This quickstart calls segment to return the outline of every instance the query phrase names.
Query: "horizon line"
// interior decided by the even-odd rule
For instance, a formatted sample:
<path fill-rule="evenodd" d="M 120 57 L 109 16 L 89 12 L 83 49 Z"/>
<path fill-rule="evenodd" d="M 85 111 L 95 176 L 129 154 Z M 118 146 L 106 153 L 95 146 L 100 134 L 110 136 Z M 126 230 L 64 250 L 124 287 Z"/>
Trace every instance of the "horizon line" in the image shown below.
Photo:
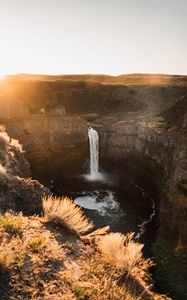
<path fill-rule="evenodd" d="M 57 73 L 59 74 L 51 73 L 22 73 L 8 74 L 4 75 L 4 78 L 14 76 L 90 76 L 94 75 L 95 76 L 103 76 L 116 77 L 134 75 L 144 75 L 163 76 L 187 76 L 187 72 L 186 74 L 176 73 L 159 73 L 155 72 L 151 73 L 143 72 L 133 72 L 131 73 L 122 73 L 115 75 L 117 74 L 101 73 Z"/>

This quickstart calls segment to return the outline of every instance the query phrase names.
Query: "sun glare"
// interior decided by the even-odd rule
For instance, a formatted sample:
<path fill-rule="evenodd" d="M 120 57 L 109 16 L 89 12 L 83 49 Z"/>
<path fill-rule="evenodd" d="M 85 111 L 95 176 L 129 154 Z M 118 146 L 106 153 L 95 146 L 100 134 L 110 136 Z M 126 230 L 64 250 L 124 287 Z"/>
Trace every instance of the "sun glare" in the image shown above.
<path fill-rule="evenodd" d="M 5 74 L 1 73 L 0 74 L 0 80 L 2 80 L 7 76 Z"/>

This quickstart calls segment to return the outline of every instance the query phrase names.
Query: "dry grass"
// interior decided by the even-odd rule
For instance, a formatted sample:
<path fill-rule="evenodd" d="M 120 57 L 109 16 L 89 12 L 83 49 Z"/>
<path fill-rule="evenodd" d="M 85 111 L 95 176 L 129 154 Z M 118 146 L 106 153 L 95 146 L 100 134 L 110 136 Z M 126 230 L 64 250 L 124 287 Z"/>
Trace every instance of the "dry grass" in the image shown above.
<path fill-rule="evenodd" d="M 132 240 L 134 234 L 130 233 L 126 235 L 119 233 L 110 233 L 100 238 L 98 242 L 98 247 L 105 261 L 106 261 L 118 268 L 128 272 L 132 272 L 134 268 L 140 268 L 145 271 L 145 270 L 149 268 L 151 264 L 151 260 L 144 260 L 143 258 L 142 251 L 143 245 L 138 243 L 136 243 Z"/>
<path fill-rule="evenodd" d="M 67 197 L 58 198 L 58 197 L 49 196 L 43 198 L 43 208 L 45 216 L 47 217 L 49 221 L 52 221 L 64 227 L 77 234 L 80 234 L 85 232 L 93 228 L 93 224 L 85 217 L 80 207 L 79 207 L 75 204 L 73 200 L 72 200 Z"/>
<path fill-rule="evenodd" d="M 115 274 L 113 269 L 108 269 L 110 268 L 105 269 L 105 266 L 104 268 L 96 273 L 91 276 L 87 273 L 86 278 L 87 280 L 85 285 L 83 282 L 80 282 L 80 285 L 75 285 L 74 288 L 76 299 L 80 299 L 105 300 L 139 300 L 144 298 L 139 298 L 135 295 L 133 294 L 131 290 L 131 286 L 123 286 L 118 283 L 119 279 L 117 274 Z"/>
<path fill-rule="evenodd" d="M 64 232 L 60 231 L 57 234 L 54 226 L 46 226 L 44 218 L 32 217 L 24 217 L 23 237 L 22 239 L 9 236 L 5 231 L 0 230 L 0 275 L 10 280 L 10 286 L 3 283 L 3 290 L 6 295 L 7 290 L 9 294 L 7 299 L 18 300 L 16 299 L 61 300 L 125 300 L 168 300 L 168 298 L 156 295 L 150 293 L 131 276 L 130 280 L 126 284 L 123 270 L 116 269 L 110 264 L 101 259 L 101 256 L 92 245 L 84 245 L 82 241 L 75 236 L 69 235 L 64 236 Z M 73 241 L 76 251 L 70 255 L 67 244 Z M 123 241 L 125 247 L 131 240 L 131 235 L 128 235 Z M 54 227 L 55 232 L 50 230 Z"/>
<path fill-rule="evenodd" d="M 0 228 L 10 235 L 11 236 L 17 236 L 22 237 L 23 219 L 22 214 L 14 215 L 8 212 L 7 211 L 4 215 L 0 215 Z"/>
<path fill-rule="evenodd" d="M 0 266 L 1 270 L 6 270 L 12 266 L 13 264 L 17 267 L 21 267 L 23 264 L 25 257 L 23 246 L 23 245 L 20 239 L 18 238 L 13 238 L 10 240 L 5 237 L 7 236 L 4 236 L 1 241 L 0 246 Z"/>
<path fill-rule="evenodd" d="M 37 236 L 29 240 L 27 246 L 30 251 L 34 253 L 39 253 L 41 252 L 46 248 L 47 244 L 46 238 L 44 236 L 40 235 L 41 236 Z"/>
<path fill-rule="evenodd" d="M 96 278 L 92 278 L 93 283 L 89 285 L 91 286 L 79 285 L 75 285 L 74 287 L 74 291 L 77 299 L 88 300 L 86 299 L 99 300 L 143 300 L 142 296 L 138 297 L 132 294 L 132 293 L 129 289 L 129 287 L 125 287 L 119 286 L 116 279 L 111 277 L 105 273 L 103 273 L 101 278 L 99 280 L 95 277 Z"/>
<path fill-rule="evenodd" d="M 105 261 L 119 270 L 124 274 L 123 285 L 125 289 L 129 285 L 132 291 L 138 288 L 139 292 L 138 293 L 140 295 L 138 299 L 145 299 L 149 298 L 151 294 L 150 290 L 151 286 L 151 280 L 149 272 L 149 268 L 154 264 L 150 259 L 144 259 L 142 252 L 143 245 L 133 241 L 134 234 L 130 233 L 125 235 L 120 233 L 110 233 L 102 237 L 101 237 L 97 243 L 104 260 Z M 136 299 L 136 297 L 133 296 L 132 299 Z M 134 293 L 131 292 L 132 296 Z"/>
<path fill-rule="evenodd" d="M 104 300 L 123 300 L 121 299 L 128 300 L 139 300 L 137 297 L 132 295 L 128 288 L 124 288 L 118 285 L 118 284 L 114 278 L 110 278 L 109 276 L 105 274 L 98 284 L 94 287 L 94 291 L 93 295 L 91 295 L 90 299 L 97 300 L 101 299 Z"/>
<path fill-rule="evenodd" d="M 106 300 L 140 300 L 140 298 L 137 298 L 130 293 L 127 288 L 123 288 L 118 285 L 116 281 L 107 276 L 105 276 L 102 280 L 96 295 L 95 299 Z"/>

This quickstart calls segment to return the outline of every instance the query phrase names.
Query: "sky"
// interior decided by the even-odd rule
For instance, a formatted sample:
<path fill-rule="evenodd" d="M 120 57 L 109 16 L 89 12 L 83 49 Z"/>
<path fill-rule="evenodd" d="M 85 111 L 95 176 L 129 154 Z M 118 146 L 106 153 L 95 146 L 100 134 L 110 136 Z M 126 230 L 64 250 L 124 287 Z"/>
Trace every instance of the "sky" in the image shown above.
<path fill-rule="evenodd" d="M 131 73 L 148 73 L 187 74 L 187 0 L 0 0 L 0 77 L 9 74 L 23 73 L 46 74 L 106 74 L 115 75 Z"/>

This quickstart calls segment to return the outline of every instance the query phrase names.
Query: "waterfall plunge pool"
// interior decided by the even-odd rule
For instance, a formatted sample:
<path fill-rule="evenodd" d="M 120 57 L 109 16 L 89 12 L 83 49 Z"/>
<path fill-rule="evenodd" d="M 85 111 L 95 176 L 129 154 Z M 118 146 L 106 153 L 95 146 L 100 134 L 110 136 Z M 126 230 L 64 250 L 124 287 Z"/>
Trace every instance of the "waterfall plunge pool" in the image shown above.
<path fill-rule="evenodd" d="M 129 181 L 129 175 L 125 176 L 124 172 L 120 173 L 111 172 L 110 174 L 100 172 L 99 165 L 99 135 L 97 131 L 91 127 L 88 128 L 89 152 L 89 170 L 88 174 L 72 176 L 69 173 L 69 176 L 54 179 L 52 190 L 56 195 L 67 195 L 73 199 L 77 204 L 83 208 L 87 217 L 92 220 L 95 225 L 95 229 L 104 226 L 109 225 L 112 231 L 126 233 L 131 231 L 135 232 L 135 239 L 144 243 L 151 243 L 152 239 L 155 235 L 154 221 L 156 212 L 155 203 L 148 193 L 139 186 L 133 181 Z"/>
<path fill-rule="evenodd" d="M 104 226 L 109 225 L 112 231 L 126 233 L 131 231 L 135 232 L 135 236 L 136 240 L 144 243 L 151 242 L 151 240 L 154 235 L 153 229 L 155 214 L 156 214 L 155 203 L 148 193 L 136 184 L 128 182 L 118 174 L 105 174 L 105 181 L 89 181 L 83 176 L 67 177 L 60 180 L 58 179 L 54 182 L 55 190 L 52 191 L 59 196 L 66 195 L 73 199 L 77 204 L 83 208 L 87 217 L 93 221 L 96 229 Z"/>

